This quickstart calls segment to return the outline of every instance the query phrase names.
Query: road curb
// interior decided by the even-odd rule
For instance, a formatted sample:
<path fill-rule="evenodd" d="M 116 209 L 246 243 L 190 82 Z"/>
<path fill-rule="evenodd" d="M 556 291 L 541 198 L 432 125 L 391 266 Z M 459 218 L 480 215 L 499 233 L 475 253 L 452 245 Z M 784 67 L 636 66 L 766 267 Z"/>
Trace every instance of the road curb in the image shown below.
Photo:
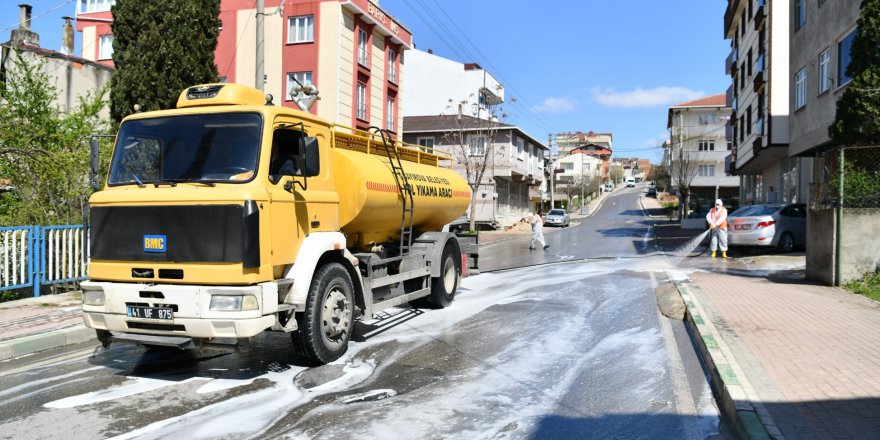
<path fill-rule="evenodd" d="M 767 426 L 746 391 L 753 389 L 733 356 L 725 353 L 731 353 L 713 324 L 691 291 L 696 288 L 687 282 L 674 281 L 670 277 L 686 306 L 685 323 L 691 333 L 700 353 L 700 357 L 709 375 L 712 389 L 722 414 L 730 421 L 739 437 L 745 439 L 762 439 L 781 438 L 781 432 L 773 425 Z M 775 435 L 770 435 L 771 430 Z"/>
<path fill-rule="evenodd" d="M 42 351 L 87 341 L 96 337 L 93 329 L 87 328 L 83 324 L 79 324 L 74 326 L 0 342 L 0 361 L 3 361 Z"/>

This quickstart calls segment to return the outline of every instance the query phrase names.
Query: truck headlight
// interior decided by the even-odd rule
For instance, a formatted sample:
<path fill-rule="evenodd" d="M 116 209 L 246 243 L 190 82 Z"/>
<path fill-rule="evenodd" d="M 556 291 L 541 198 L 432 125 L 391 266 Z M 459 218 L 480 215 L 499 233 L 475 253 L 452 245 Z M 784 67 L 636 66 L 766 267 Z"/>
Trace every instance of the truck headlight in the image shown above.
<path fill-rule="evenodd" d="M 93 306 L 103 306 L 105 303 L 105 297 L 103 289 L 99 288 L 91 288 L 88 290 L 83 290 L 83 301 L 84 305 Z"/>
<path fill-rule="evenodd" d="M 212 295 L 209 307 L 211 311 L 239 311 L 258 310 L 258 303 L 256 297 L 252 295 Z"/>

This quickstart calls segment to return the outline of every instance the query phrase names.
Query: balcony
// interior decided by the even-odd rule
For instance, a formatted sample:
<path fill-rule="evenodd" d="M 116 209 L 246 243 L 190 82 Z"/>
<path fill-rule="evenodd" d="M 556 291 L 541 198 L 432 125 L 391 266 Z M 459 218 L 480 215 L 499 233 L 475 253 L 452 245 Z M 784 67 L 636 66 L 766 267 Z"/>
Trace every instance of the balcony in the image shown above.
<path fill-rule="evenodd" d="M 729 75 L 736 70 L 736 63 L 738 60 L 738 48 L 732 48 L 731 53 L 727 57 L 725 63 L 725 73 Z"/>
<path fill-rule="evenodd" d="M 735 90 L 734 89 L 733 85 L 730 85 L 726 91 L 726 100 L 725 105 L 729 107 L 731 107 L 734 102 L 736 98 Z"/>
<path fill-rule="evenodd" d="M 754 131 L 757 137 L 758 136 L 762 136 L 764 135 L 765 121 L 762 115 L 754 122 Z"/>
<path fill-rule="evenodd" d="M 766 72 L 764 64 L 765 57 L 763 52 L 758 57 L 755 63 L 754 67 L 755 73 L 753 82 L 754 84 L 754 91 L 757 93 L 763 87 L 766 80 Z"/>
<path fill-rule="evenodd" d="M 766 9 L 765 0 L 756 0 L 755 4 L 754 27 L 755 30 L 759 30 L 764 23 L 767 13 Z"/>
<path fill-rule="evenodd" d="M 725 126 L 725 139 L 728 140 L 735 140 L 736 139 L 735 128 L 732 122 L 734 120 L 732 119 L 728 121 L 728 122 Z"/>

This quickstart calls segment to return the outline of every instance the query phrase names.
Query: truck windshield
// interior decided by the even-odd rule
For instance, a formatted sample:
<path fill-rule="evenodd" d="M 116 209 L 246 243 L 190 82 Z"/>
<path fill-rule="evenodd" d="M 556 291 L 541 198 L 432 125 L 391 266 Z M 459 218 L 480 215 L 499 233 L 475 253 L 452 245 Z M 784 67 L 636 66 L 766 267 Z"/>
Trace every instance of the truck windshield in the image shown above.
<path fill-rule="evenodd" d="M 110 169 L 109 185 L 139 184 L 155 184 L 183 182 L 210 182 L 243 183 L 251 180 L 255 175 L 260 147 L 262 120 L 258 113 L 230 113 L 224 114 L 170 116 L 126 121 L 120 128 Z"/>

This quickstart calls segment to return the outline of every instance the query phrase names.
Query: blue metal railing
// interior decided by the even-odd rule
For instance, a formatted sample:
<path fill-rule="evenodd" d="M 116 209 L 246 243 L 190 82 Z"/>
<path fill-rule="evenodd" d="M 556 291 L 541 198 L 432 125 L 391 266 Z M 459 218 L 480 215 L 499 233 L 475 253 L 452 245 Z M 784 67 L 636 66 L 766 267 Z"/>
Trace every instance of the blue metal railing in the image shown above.
<path fill-rule="evenodd" d="M 40 296 L 40 286 L 79 281 L 87 278 L 88 247 L 87 238 L 83 236 L 83 225 L 0 227 L 0 291 L 31 288 L 35 297 Z"/>

